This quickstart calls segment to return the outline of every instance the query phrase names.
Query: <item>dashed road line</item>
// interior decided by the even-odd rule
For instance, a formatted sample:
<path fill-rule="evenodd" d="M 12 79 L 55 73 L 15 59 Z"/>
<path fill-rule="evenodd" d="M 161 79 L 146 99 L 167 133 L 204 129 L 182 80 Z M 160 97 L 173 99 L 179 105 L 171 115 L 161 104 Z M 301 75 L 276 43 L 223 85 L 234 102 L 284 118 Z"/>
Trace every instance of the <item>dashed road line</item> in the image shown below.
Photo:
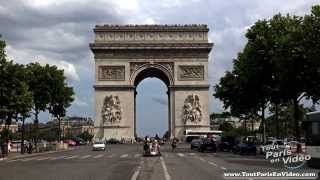
<path fill-rule="evenodd" d="M 194 156 L 196 154 L 194 153 L 189 153 L 189 155 Z"/>
<path fill-rule="evenodd" d="M 217 167 L 218 165 L 216 163 L 208 161 L 209 164 L 214 166 Z"/>
<path fill-rule="evenodd" d="M 78 155 L 72 155 L 74 156 L 70 156 L 63 158 L 67 160 L 68 159 L 73 159 L 78 157 Z"/>
<path fill-rule="evenodd" d="M 124 158 L 128 157 L 128 154 L 124 154 L 120 156 L 120 158 Z"/>
<path fill-rule="evenodd" d="M 220 167 L 222 170 L 226 170 L 226 168 L 222 166 Z"/>
<path fill-rule="evenodd" d="M 86 155 L 80 158 L 78 159 L 86 159 L 92 156 L 90 155 Z"/>
<path fill-rule="evenodd" d="M 141 160 L 139 165 L 132 176 L 130 180 L 137 180 L 138 177 L 142 168 L 143 161 Z"/>
<path fill-rule="evenodd" d="M 186 156 L 182 153 L 177 153 L 178 156 L 182 157 Z"/>
<path fill-rule="evenodd" d="M 59 157 L 54 157 L 48 160 L 58 160 L 63 159 L 67 156 L 57 156 Z"/>
<path fill-rule="evenodd" d="M 104 154 L 99 154 L 101 155 L 97 155 L 92 158 L 98 159 L 96 158 L 100 158 L 104 156 Z"/>
<path fill-rule="evenodd" d="M 163 157 L 160 157 L 161 164 L 164 172 L 165 178 L 165 180 L 171 180 L 171 178 L 169 174 L 166 166 L 164 161 Z"/>
<path fill-rule="evenodd" d="M 37 161 L 47 160 L 51 158 L 52 157 L 45 157 L 37 159 Z"/>
<path fill-rule="evenodd" d="M 20 159 L 13 159 L 15 160 L 11 160 L 7 161 L 8 163 L 13 162 L 20 161 Z"/>

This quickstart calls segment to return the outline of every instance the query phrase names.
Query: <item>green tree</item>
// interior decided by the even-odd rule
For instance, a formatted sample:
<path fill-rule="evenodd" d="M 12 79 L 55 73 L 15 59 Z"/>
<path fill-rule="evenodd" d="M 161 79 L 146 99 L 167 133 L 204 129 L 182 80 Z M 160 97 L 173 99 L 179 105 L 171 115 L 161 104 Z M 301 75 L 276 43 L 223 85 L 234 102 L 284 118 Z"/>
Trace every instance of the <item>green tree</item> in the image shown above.
<path fill-rule="evenodd" d="M 86 131 L 82 133 L 77 137 L 79 137 L 85 141 L 91 141 L 93 137 L 94 136 L 87 131 Z"/>
<path fill-rule="evenodd" d="M 50 89 L 49 91 L 50 95 L 50 99 L 47 108 L 52 115 L 59 121 L 59 128 L 58 139 L 61 140 L 61 119 L 66 115 L 66 111 L 69 106 L 70 106 L 74 99 L 73 94 L 74 96 L 74 93 L 73 88 L 68 86 L 65 81 L 66 78 L 65 78 L 63 70 L 59 70 L 56 66 L 48 66 L 48 65 L 44 68 L 46 68 L 50 75 L 50 77 L 47 81 L 49 82 Z"/>

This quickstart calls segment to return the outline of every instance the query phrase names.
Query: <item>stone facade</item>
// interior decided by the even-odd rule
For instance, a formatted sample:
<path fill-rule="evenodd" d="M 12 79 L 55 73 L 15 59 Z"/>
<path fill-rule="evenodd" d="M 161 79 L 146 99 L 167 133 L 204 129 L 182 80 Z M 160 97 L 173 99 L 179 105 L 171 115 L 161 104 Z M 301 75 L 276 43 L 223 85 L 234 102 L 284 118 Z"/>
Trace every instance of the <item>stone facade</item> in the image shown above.
<path fill-rule="evenodd" d="M 183 140 L 184 131 L 188 129 L 195 130 L 209 130 L 208 99 L 208 55 L 212 48 L 213 44 L 208 42 L 207 34 L 209 30 L 206 25 L 103 25 L 94 27 L 95 37 L 95 41 L 89 45 L 95 57 L 95 100 L 96 104 L 95 139 L 124 138 L 134 138 L 136 134 L 135 131 L 135 100 L 136 94 L 135 87 L 145 78 L 152 77 L 156 77 L 160 79 L 168 86 L 169 114 L 169 129 L 171 137 L 177 137 Z M 107 97 L 108 103 L 105 102 Z"/>

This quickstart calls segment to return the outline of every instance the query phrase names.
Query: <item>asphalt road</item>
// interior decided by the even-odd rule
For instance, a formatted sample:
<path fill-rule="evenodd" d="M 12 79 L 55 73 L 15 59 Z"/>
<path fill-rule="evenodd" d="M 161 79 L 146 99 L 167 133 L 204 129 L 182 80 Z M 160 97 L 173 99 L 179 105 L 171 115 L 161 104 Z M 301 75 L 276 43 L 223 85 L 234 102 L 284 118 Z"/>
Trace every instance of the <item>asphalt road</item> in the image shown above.
<path fill-rule="evenodd" d="M 10 159 L 4 161 L 0 161 L 0 180 L 98 180 L 195 180 L 210 180 L 214 179 L 216 180 L 223 179 L 223 173 L 231 169 L 251 170 L 272 169 L 282 168 L 280 164 L 278 167 L 265 160 L 261 157 L 235 155 L 231 153 L 219 152 L 215 154 L 211 153 L 200 153 L 190 150 L 188 145 L 179 145 L 175 152 L 171 151 L 170 146 L 166 145 L 161 147 L 162 157 L 142 157 L 142 145 L 133 144 L 129 145 L 121 145 L 108 145 L 106 151 L 92 151 L 90 146 L 77 147 L 75 150 L 31 157 L 22 158 L 14 160 Z"/>

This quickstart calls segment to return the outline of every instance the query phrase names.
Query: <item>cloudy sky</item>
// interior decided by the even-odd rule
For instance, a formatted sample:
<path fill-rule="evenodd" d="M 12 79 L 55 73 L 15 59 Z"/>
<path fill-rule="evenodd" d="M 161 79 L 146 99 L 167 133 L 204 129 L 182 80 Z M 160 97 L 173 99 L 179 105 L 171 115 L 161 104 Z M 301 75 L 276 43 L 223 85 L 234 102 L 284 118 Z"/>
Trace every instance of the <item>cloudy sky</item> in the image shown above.
<path fill-rule="evenodd" d="M 0 0 L 0 32 L 7 43 L 7 53 L 10 58 L 19 63 L 27 63 L 37 61 L 43 64 L 47 63 L 56 65 L 64 70 L 70 84 L 74 87 L 76 94 L 75 101 L 67 114 L 94 117 L 93 94 L 94 63 L 92 54 L 87 45 L 93 41 L 93 27 L 97 24 L 208 24 L 210 29 L 209 40 L 215 44 L 209 60 L 209 84 L 213 86 L 224 73 L 232 68 L 232 60 L 243 47 L 246 41 L 244 37 L 247 28 L 259 19 L 269 18 L 277 13 L 302 15 L 309 12 L 312 5 L 317 4 L 318 0 L 271 0 L 265 1 L 257 0 L 137 0 L 21 0 Z M 167 116 L 162 115 L 167 113 L 166 104 L 166 86 L 158 79 L 146 79 L 138 86 L 138 132 L 143 135 L 155 132 L 162 134 L 167 127 Z M 210 112 L 218 112 L 223 110 L 220 102 L 210 96 Z M 42 121 L 46 120 L 47 116 L 42 116 Z M 153 107 L 146 111 L 145 107 Z M 209 92 L 212 94 L 212 87 Z"/>

